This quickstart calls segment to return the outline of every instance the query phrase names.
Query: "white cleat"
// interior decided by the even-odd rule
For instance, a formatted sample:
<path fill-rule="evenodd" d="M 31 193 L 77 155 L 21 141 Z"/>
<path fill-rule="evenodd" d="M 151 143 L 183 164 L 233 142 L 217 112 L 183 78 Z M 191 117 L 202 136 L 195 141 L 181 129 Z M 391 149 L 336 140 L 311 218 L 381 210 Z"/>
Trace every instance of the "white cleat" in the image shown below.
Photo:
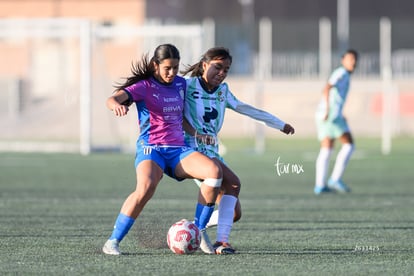
<path fill-rule="evenodd" d="M 119 249 L 119 241 L 115 239 L 111 240 L 107 240 L 107 241 L 104 245 L 102 249 L 103 253 L 104 253 L 108 255 L 121 255 L 121 253 Z"/>
<path fill-rule="evenodd" d="M 201 237 L 200 246 L 200 248 L 204 253 L 209 254 L 215 254 L 215 251 L 213 246 L 211 243 L 206 231 L 206 229 L 204 229 L 200 231 Z"/>
<path fill-rule="evenodd" d="M 236 252 L 236 250 L 227 242 L 216 242 L 213 247 L 215 248 L 215 253 L 219 255 L 224 254 L 235 254 Z"/>

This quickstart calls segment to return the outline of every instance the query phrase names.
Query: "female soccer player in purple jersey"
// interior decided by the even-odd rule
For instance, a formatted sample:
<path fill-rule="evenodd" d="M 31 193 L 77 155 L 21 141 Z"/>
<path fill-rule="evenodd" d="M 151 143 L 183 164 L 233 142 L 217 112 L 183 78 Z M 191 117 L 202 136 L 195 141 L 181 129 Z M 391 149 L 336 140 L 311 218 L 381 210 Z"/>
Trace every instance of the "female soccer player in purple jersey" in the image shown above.
<path fill-rule="evenodd" d="M 253 107 L 238 100 L 231 92 L 228 86 L 224 81 L 230 68 L 232 61 L 232 57 L 226 48 L 218 47 L 210 49 L 204 54 L 199 62 L 186 69 L 183 73 L 185 75 L 191 73 L 190 78 L 187 79 L 187 92 L 185 100 L 184 116 L 185 116 L 184 127 L 187 133 L 186 138 L 187 143 L 213 159 L 221 166 L 223 173 L 222 191 L 219 197 L 217 232 L 217 238 L 214 247 L 217 254 L 232 254 L 236 252 L 229 243 L 229 237 L 234 220 L 238 220 L 241 216 L 241 209 L 238 197 L 240 189 L 240 181 L 236 174 L 227 166 L 219 153 L 218 143 L 216 138 L 223 124 L 226 108 L 229 108 L 241 114 L 248 116 L 265 124 L 270 127 L 280 130 L 286 134 L 294 134 L 294 128 L 290 125 L 285 123 L 271 114 Z"/>
<path fill-rule="evenodd" d="M 119 244 L 128 232 L 148 201 L 153 195 L 164 173 L 180 181 L 186 178 L 195 178 L 204 180 L 200 188 L 196 209 L 195 222 L 198 227 L 203 230 L 210 218 L 222 180 L 222 172 L 220 167 L 211 159 L 185 145 L 183 133 L 183 108 L 186 89 L 186 83 L 184 78 L 177 76 L 180 58 L 178 49 L 170 44 L 163 44 L 156 48 L 153 56 L 149 61 L 146 55 L 141 61 L 132 67 L 132 76 L 128 77 L 124 84 L 117 86 L 114 94 L 107 99 L 106 106 L 117 116 L 125 116 L 129 112 L 129 107 L 132 103 L 136 104 L 140 129 L 140 134 L 137 140 L 135 164 L 137 180 L 135 191 L 130 194 L 125 201 L 116 220 L 112 234 L 103 247 L 103 253 L 111 255 L 120 255 Z M 201 250 L 208 254 L 215 254 L 214 250 L 205 231 L 201 231 Z"/>

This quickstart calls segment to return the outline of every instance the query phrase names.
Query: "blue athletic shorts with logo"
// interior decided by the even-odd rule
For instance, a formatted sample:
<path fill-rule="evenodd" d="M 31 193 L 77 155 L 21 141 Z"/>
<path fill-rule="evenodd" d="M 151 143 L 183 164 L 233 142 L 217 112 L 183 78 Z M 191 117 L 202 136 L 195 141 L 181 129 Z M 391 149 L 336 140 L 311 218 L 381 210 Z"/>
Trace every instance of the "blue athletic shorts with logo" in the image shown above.
<path fill-rule="evenodd" d="M 189 147 L 185 146 L 179 146 L 175 147 L 169 146 L 159 146 L 141 145 L 137 145 L 135 160 L 135 167 L 137 167 L 140 162 L 146 160 L 152 160 L 162 169 L 164 173 L 173 178 L 179 181 L 185 180 L 176 176 L 175 175 L 175 169 L 179 162 L 189 155 L 195 151 Z"/>

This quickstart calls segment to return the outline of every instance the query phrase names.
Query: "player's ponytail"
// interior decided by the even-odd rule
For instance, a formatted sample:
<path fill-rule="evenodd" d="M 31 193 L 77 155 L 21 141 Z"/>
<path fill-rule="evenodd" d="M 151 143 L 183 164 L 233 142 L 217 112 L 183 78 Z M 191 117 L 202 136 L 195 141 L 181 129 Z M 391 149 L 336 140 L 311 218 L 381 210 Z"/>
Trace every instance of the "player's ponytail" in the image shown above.
<path fill-rule="evenodd" d="M 191 73 L 190 76 L 193 77 L 201 76 L 203 74 L 203 70 L 202 66 L 203 60 L 200 60 L 199 62 L 190 66 L 187 66 L 187 68 L 181 72 L 184 76 L 190 73 Z"/>
<path fill-rule="evenodd" d="M 205 53 L 204 53 L 199 62 L 190 66 L 186 66 L 188 67 L 183 71 L 180 72 L 184 75 L 191 73 L 190 76 L 193 77 L 197 77 L 202 76 L 203 72 L 203 62 L 207 62 L 208 63 L 213 60 L 222 60 L 229 59 L 231 63 L 232 61 L 232 57 L 228 49 L 223 47 L 213 47 L 215 48 L 211 48 Z"/>
<path fill-rule="evenodd" d="M 149 61 L 148 54 L 143 55 L 140 61 L 131 64 L 131 70 L 132 76 L 126 78 L 125 82 L 122 84 L 115 85 L 116 90 L 124 89 L 129 86 L 142 80 L 149 79 L 154 74 L 155 70 L 154 63 L 160 64 L 163 60 L 168 59 L 180 59 L 180 54 L 178 49 L 174 45 L 170 44 L 162 44 L 155 49 L 153 57 Z"/>

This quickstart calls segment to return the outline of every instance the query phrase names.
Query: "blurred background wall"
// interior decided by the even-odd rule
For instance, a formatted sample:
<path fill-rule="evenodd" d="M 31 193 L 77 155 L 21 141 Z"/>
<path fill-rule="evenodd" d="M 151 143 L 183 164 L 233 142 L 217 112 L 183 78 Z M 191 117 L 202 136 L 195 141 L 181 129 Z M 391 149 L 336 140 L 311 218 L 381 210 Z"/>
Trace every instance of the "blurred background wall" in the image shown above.
<path fill-rule="evenodd" d="M 119 119 L 106 110 L 104 103 L 113 90 L 113 84 L 120 81 L 129 74 L 131 62 L 140 59 L 143 54 L 150 53 L 158 44 L 168 42 L 176 44 L 182 53 L 182 66 L 197 62 L 202 53 L 212 46 L 224 46 L 230 49 L 234 61 L 227 81 L 234 94 L 242 100 L 264 109 L 295 126 L 299 137 L 316 137 L 313 115 L 322 89 L 331 70 L 338 66 L 341 54 L 348 46 L 360 51 L 359 65 L 353 77 L 350 94 L 345 113 L 356 136 L 382 136 L 385 128 L 391 136 L 414 135 L 414 34 L 414 2 L 407 0 L 392 1 L 382 0 L 315 0 L 311 1 L 291 0 L 209 0 L 203 1 L 181 0 L 18 0 L 0 0 L 0 138 L 0 150 L 34 150 L 38 149 L 78 151 L 81 143 L 90 143 L 85 152 L 95 149 L 132 149 L 138 132 L 135 114 Z M 237 137 L 278 136 L 279 132 L 269 129 L 262 130 L 255 122 L 229 111 L 222 132 L 223 137 Z M 390 29 L 388 44 L 390 74 L 384 76 L 384 55 L 381 60 L 381 22 L 388 22 Z"/>

